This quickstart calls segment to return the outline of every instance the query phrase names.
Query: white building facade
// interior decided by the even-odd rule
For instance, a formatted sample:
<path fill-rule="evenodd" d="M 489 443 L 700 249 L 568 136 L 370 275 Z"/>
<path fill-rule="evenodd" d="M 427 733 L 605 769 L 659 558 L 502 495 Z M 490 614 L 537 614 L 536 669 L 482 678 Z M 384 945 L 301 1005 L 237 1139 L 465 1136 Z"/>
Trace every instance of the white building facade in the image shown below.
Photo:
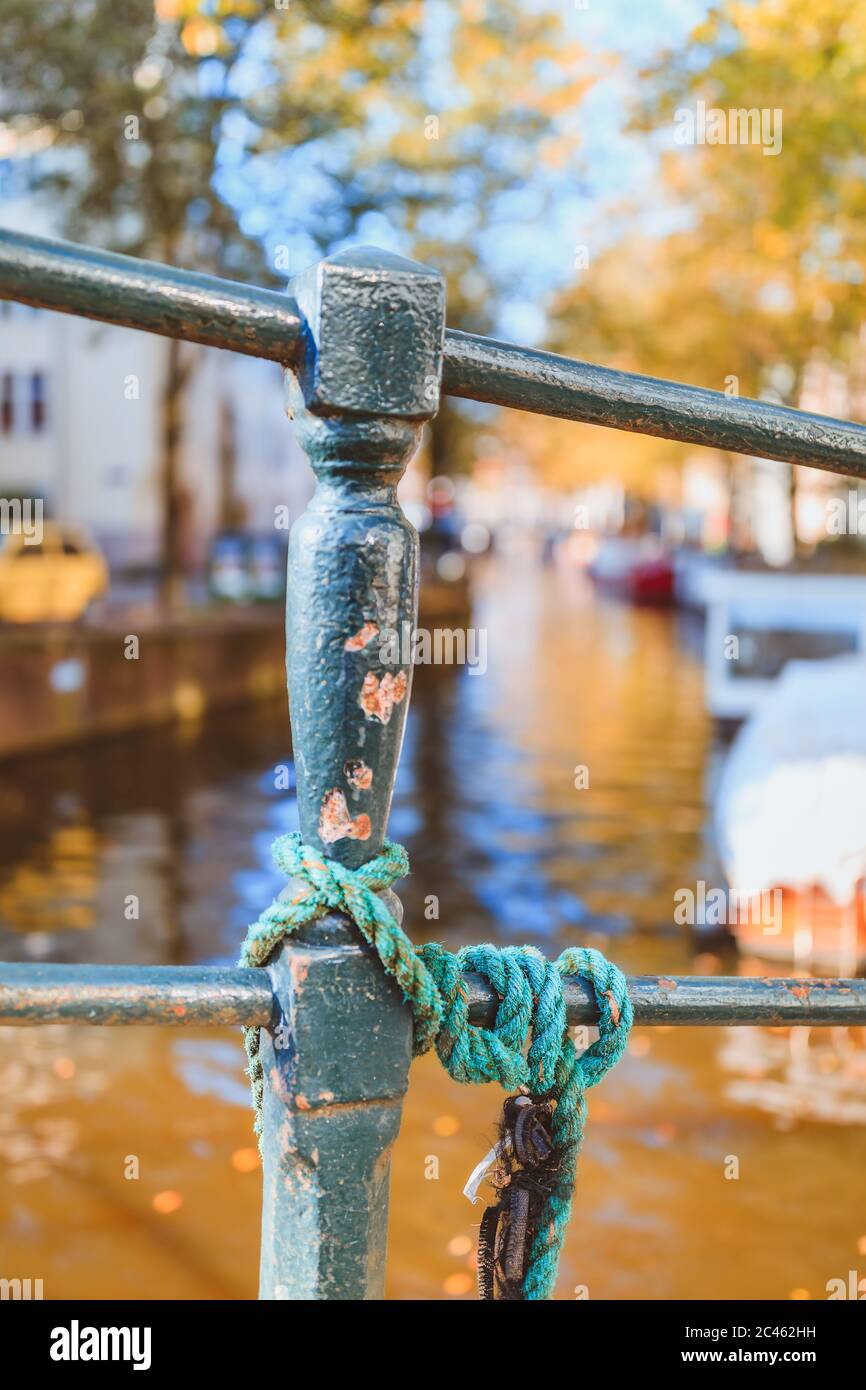
<path fill-rule="evenodd" d="M 114 569 L 150 568 L 159 558 L 162 514 L 162 404 L 169 346 L 161 337 L 0 301 L 0 497 L 43 497 L 47 516 L 85 526 L 104 549 Z M 285 415 L 280 367 L 187 343 L 183 350 L 194 362 L 184 399 L 178 483 L 184 495 L 185 550 L 192 566 L 200 563 L 220 522 L 220 400 L 228 400 L 233 425 L 234 491 L 243 504 L 245 532 L 270 535 L 303 510 L 314 482 Z M 8 227 L 45 236 L 51 232 L 34 199 L 0 205 L 0 221 Z"/>

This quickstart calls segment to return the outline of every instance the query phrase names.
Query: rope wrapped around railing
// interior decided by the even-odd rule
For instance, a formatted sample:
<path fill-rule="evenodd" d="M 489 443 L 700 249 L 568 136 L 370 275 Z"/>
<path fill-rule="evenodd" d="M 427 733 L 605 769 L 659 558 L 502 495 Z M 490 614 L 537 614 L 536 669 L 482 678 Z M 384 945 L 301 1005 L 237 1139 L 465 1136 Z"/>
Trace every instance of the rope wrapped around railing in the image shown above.
<path fill-rule="evenodd" d="M 517 1221 L 514 1204 L 505 1207 L 510 1236 L 519 1235 L 519 1256 L 509 1277 L 501 1268 L 499 1282 L 503 1297 L 533 1301 L 551 1297 L 569 1218 L 586 1115 L 585 1091 L 599 1082 L 623 1055 L 634 1016 L 623 973 L 595 949 L 570 947 L 553 964 L 532 946 L 496 947 L 490 944 L 464 948 L 455 953 L 434 942 L 416 948 L 378 894 L 410 871 L 404 848 L 386 840 L 383 851 L 354 870 L 322 856 L 295 833 L 280 837 L 273 846 L 274 861 L 291 881 L 290 893 L 275 900 L 249 929 L 240 960 L 243 966 L 264 966 L 293 931 L 334 910 L 347 914 L 375 950 L 386 973 L 397 982 L 413 1014 L 415 1055 L 433 1048 L 452 1079 L 469 1085 L 496 1081 L 509 1091 L 519 1090 L 536 1102 L 549 1131 L 542 1156 L 514 1173 L 510 1166 L 503 1174 L 502 1185 L 526 1198 Z M 587 979 L 595 996 L 599 1037 L 579 1054 L 568 1031 L 561 979 L 567 973 Z M 466 966 L 488 978 L 499 1000 L 492 1028 L 471 1024 L 461 974 Z M 262 1136 L 265 1079 L 259 1052 L 259 1028 L 245 1030 L 257 1136 Z"/>

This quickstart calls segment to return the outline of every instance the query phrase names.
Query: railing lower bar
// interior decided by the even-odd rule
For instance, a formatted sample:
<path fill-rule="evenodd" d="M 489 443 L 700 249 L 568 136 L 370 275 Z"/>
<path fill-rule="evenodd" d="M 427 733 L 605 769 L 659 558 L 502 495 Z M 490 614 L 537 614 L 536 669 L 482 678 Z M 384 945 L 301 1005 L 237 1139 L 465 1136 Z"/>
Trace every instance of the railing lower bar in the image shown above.
<path fill-rule="evenodd" d="M 286 363 L 293 360 L 301 343 L 302 323 L 294 300 L 282 293 L 70 243 L 1 230 L 0 235 L 0 297 L 46 309 L 54 310 Z"/>
<path fill-rule="evenodd" d="M 762 1025 L 776 1026 L 861 1026 L 866 1024 L 866 979 L 816 979 L 757 977 L 640 976 L 628 978 L 629 995 L 633 1004 L 637 1025 L 723 1026 Z M 568 1022 L 573 1025 L 591 1025 L 597 1019 L 597 1010 L 588 983 L 570 976 L 564 982 Z M 497 1000 L 482 977 L 465 975 L 472 1022 L 492 1022 Z"/>
<path fill-rule="evenodd" d="M 0 1025 L 27 1026 L 49 1023 L 130 1025 L 153 1024 L 179 1026 L 189 1025 L 230 1024 L 269 1026 L 273 1020 L 274 1004 L 271 984 L 267 972 L 243 968 L 151 966 L 118 966 L 0 963 Z"/>
<path fill-rule="evenodd" d="M 603 367 L 453 330 L 446 330 L 442 388 L 448 394 L 552 416 L 866 477 L 866 426 L 793 410 L 782 406 Z M 299 357 L 304 324 L 294 300 L 287 295 L 73 244 L 0 230 L 0 297 L 290 364 Z"/>
<path fill-rule="evenodd" d="M 269 1026 L 276 1017 L 272 989 L 267 971 L 213 967 L 45 965 L 0 964 L 0 1026 L 31 1026 L 44 1023 L 199 1025 L 212 1023 Z M 716 1026 L 763 1025 L 778 1026 L 866 1026 L 866 980 L 747 977 L 630 977 L 629 991 L 638 1025 Z M 467 973 L 464 978 L 473 1023 L 491 1023 L 499 1000 L 483 977 Z M 591 1025 L 598 1015 L 588 986 L 579 979 L 569 977 L 565 984 L 568 1022 L 573 1025 Z"/>
<path fill-rule="evenodd" d="M 444 393 L 551 416 L 819 468 L 866 478 L 866 426 L 811 414 L 770 403 L 598 366 L 449 329 L 446 336 L 443 376 Z"/>

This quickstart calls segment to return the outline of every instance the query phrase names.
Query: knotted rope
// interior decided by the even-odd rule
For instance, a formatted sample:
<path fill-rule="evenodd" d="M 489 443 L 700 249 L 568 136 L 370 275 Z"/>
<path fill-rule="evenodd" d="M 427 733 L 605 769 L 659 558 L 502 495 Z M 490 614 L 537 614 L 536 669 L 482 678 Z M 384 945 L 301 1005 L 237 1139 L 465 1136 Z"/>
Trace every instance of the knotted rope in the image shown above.
<path fill-rule="evenodd" d="M 398 983 L 414 1017 L 414 1054 L 420 1055 L 433 1047 L 452 1078 L 465 1084 L 497 1081 L 508 1090 L 522 1089 L 552 1103 L 551 1137 L 558 1159 L 556 1182 L 546 1197 L 541 1223 L 529 1252 L 522 1297 L 535 1301 L 551 1296 L 572 1202 L 578 1155 L 586 1118 L 585 1094 L 623 1055 L 634 1015 L 622 972 L 592 948 L 568 948 L 552 963 L 533 947 L 480 945 L 453 952 L 434 942 L 416 948 L 377 894 L 409 871 L 408 858 L 403 847 L 386 841 L 382 853 L 354 871 L 328 859 L 301 842 L 300 834 L 290 834 L 277 839 L 272 852 L 278 868 L 304 885 L 293 898 L 272 903 L 248 930 L 239 962 L 246 966 L 264 966 L 285 937 L 316 918 L 334 910 L 348 915 L 377 953 L 384 968 Z M 579 975 L 591 984 L 598 1008 L 599 1038 L 579 1056 L 568 1032 L 562 982 L 565 975 Z M 492 1029 L 471 1024 L 462 975 L 464 969 L 485 975 L 500 1000 Z M 259 1052 L 259 1028 L 244 1030 L 258 1134 L 261 1138 L 264 1079 Z"/>

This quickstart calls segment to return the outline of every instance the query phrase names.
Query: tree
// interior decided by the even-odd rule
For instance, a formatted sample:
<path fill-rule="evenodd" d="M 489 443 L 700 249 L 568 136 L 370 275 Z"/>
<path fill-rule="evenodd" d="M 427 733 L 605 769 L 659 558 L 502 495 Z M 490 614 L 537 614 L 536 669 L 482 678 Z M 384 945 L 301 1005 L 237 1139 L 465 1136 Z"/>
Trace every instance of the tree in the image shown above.
<path fill-rule="evenodd" d="M 577 183 L 577 110 L 591 80 L 582 48 L 568 39 L 560 5 L 519 0 L 450 0 L 436 7 L 409 0 L 375 5 L 346 0 L 338 4 L 302 4 L 280 15 L 273 56 L 282 87 L 303 107 L 320 101 L 329 80 L 342 72 L 345 88 L 359 95 L 360 112 L 340 113 L 339 129 L 324 142 L 312 174 L 307 150 L 290 150 L 269 130 L 280 122 L 261 118 L 245 150 L 242 198 L 256 206 L 261 223 L 269 225 L 272 252 L 289 243 L 289 269 L 297 269 L 319 250 L 358 234 L 433 265 L 446 275 L 449 326 L 480 333 L 493 332 L 508 301 L 536 298 L 541 283 L 536 252 L 547 208 L 566 175 Z M 473 412 L 444 400 L 431 430 L 432 471 L 450 472 L 467 460 Z M 299 71 L 297 54 L 316 47 L 317 64 Z"/>
<path fill-rule="evenodd" d="M 23 132 L 38 126 L 49 149 L 36 163 L 34 186 L 53 195 L 65 234 L 130 253 L 236 276 L 258 272 L 263 262 L 258 244 L 241 231 L 236 215 L 214 189 L 221 125 L 237 101 L 230 79 L 254 20 L 239 11 L 221 26 L 194 13 L 195 7 L 167 0 L 119 0 L 47 0 L 34 7 L 25 0 L 7 0 L 0 13 L 0 119 Z M 175 596 L 180 570 L 182 488 L 178 475 L 184 394 L 199 355 L 195 346 L 169 341 L 162 404 L 162 586 L 167 600 Z"/>
<path fill-rule="evenodd" d="M 511 265 L 489 253 L 491 238 L 513 218 L 507 199 L 525 189 L 538 215 L 575 142 L 568 118 L 589 80 L 571 75 L 581 52 L 564 41 L 558 6 L 525 7 L 521 0 L 454 0 L 435 8 L 410 0 L 301 0 L 275 5 L 259 0 L 56 0 L 7 0 L 0 12 L 0 120 L 41 130 L 51 149 L 36 162 L 35 183 L 56 197 L 66 234 L 127 252 L 238 278 L 277 283 L 324 251 L 355 237 L 388 241 L 446 271 L 450 322 L 483 331 L 495 324 L 497 306 L 516 280 Z M 179 568 L 179 453 L 186 389 L 198 355 L 189 344 L 169 343 L 162 416 L 163 578 L 171 594 Z M 445 408 L 435 434 L 436 469 L 452 465 L 463 431 L 461 418 Z M 230 430 L 225 421 L 223 439 L 224 507 L 232 509 Z"/>
<path fill-rule="evenodd" d="M 866 185 L 861 175 L 866 118 L 862 97 L 866 74 L 866 14 L 842 0 L 759 0 L 751 5 L 725 0 L 692 35 L 687 50 L 664 55 L 647 76 L 641 126 L 648 129 L 699 100 L 724 111 L 760 110 L 778 122 L 781 147 L 777 155 L 765 155 L 760 143 L 697 146 L 667 157 L 667 181 L 676 198 L 694 211 L 697 221 L 689 237 L 696 252 L 703 247 L 703 266 L 716 300 L 756 325 L 763 338 L 769 329 L 780 352 L 798 373 L 815 350 L 847 355 L 863 320 L 866 297 Z"/>
<path fill-rule="evenodd" d="M 624 367 L 750 396 L 768 395 L 794 406 L 803 403 L 804 379 L 818 357 L 846 367 L 863 352 L 858 346 L 866 307 L 866 188 L 861 174 L 866 120 L 862 94 L 866 80 L 866 16 L 843 0 L 723 0 L 677 49 L 662 53 L 639 82 L 634 128 L 661 138 L 662 203 L 674 230 L 663 236 L 637 232 L 610 249 L 554 309 L 559 349 L 599 355 Z M 777 123 L 782 146 L 777 154 L 764 153 L 765 142 L 676 144 L 674 133 L 700 102 L 754 135 L 759 130 L 749 112 L 764 113 L 765 134 Z M 641 208 L 632 208 L 632 221 L 640 227 Z M 864 405 L 853 393 L 850 414 Z"/>

